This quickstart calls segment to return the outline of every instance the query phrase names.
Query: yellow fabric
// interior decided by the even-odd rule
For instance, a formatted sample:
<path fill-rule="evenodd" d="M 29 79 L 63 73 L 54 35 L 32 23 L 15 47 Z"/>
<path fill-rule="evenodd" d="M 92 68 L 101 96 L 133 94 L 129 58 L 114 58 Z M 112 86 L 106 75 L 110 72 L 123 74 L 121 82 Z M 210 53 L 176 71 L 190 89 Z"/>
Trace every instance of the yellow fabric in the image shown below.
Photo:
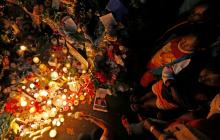
<path fill-rule="evenodd" d="M 109 139 L 105 136 L 101 136 L 100 140 L 107 140 Z"/>
<path fill-rule="evenodd" d="M 173 109 L 177 108 L 177 105 L 173 104 L 169 102 L 164 99 L 163 100 L 162 93 L 162 87 L 163 81 L 161 80 L 159 81 L 152 86 L 152 92 L 157 96 L 156 103 L 157 108 L 164 110 Z"/>
<path fill-rule="evenodd" d="M 210 105 L 210 111 L 207 117 L 208 120 L 212 115 L 219 113 L 220 113 L 220 93 L 216 95 L 213 99 Z"/>
<path fill-rule="evenodd" d="M 158 51 L 157 52 L 152 58 L 150 63 L 154 65 L 155 67 L 159 67 L 164 65 L 168 63 L 170 63 L 176 59 L 176 57 L 172 54 L 171 49 L 171 44 L 170 42 L 168 43 L 162 48 Z"/>

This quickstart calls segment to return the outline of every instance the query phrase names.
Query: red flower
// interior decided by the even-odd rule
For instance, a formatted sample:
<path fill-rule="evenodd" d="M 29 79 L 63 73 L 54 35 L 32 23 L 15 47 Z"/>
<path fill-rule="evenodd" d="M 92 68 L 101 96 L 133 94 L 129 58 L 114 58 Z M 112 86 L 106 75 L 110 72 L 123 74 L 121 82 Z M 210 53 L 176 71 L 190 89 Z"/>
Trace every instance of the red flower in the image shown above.
<path fill-rule="evenodd" d="M 107 54 L 110 60 L 114 61 L 113 48 L 108 48 L 107 50 Z"/>
<path fill-rule="evenodd" d="M 32 62 L 32 59 L 33 58 L 29 57 L 26 59 L 29 64 L 33 63 Z"/>
<path fill-rule="evenodd" d="M 86 89 L 86 91 L 92 98 L 94 96 L 95 92 L 95 88 L 93 83 L 91 82 L 90 82 Z"/>
<path fill-rule="evenodd" d="M 113 85 L 115 82 L 117 78 L 117 75 L 112 73 L 110 74 L 111 78 L 109 81 L 108 81 L 110 85 Z"/>
<path fill-rule="evenodd" d="M 61 51 L 62 49 L 62 47 L 57 45 L 53 46 L 52 45 L 52 49 L 55 51 Z"/>
<path fill-rule="evenodd" d="M 69 110 L 69 106 L 67 105 L 63 107 L 64 112 L 65 111 L 68 111 Z"/>
<path fill-rule="evenodd" d="M 40 87 L 40 83 L 38 82 L 34 82 L 35 85 L 38 89 Z"/>
<path fill-rule="evenodd" d="M 36 102 L 34 104 L 36 111 L 37 112 L 41 112 L 42 110 L 40 103 Z"/>
<path fill-rule="evenodd" d="M 7 112 L 11 112 L 12 110 L 12 105 L 10 103 L 6 103 L 5 106 L 5 111 Z"/>
<path fill-rule="evenodd" d="M 117 79 L 117 75 L 113 73 L 111 75 L 111 80 L 115 81 Z"/>
<path fill-rule="evenodd" d="M 27 80 L 32 80 L 33 76 L 33 74 L 28 74 L 26 77 Z"/>
<path fill-rule="evenodd" d="M 104 76 L 103 72 L 96 72 L 95 75 L 99 82 L 102 83 L 106 83 L 107 81 L 106 77 Z"/>
<path fill-rule="evenodd" d="M 45 87 L 45 90 L 48 90 L 49 88 L 49 86 L 47 84 Z"/>
<path fill-rule="evenodd" d="M 56 28 L 56 30 L 53 30 L 53 34 L 59 34 L 59 32 Z"/>
<path fill-rule="evenodd" d="M 6 103 L 5 106 L 5 112 L 14 113 L 18 110 L 17 102 L 19 102 L 15 99 L 10 100 L 12 101 Z"/>

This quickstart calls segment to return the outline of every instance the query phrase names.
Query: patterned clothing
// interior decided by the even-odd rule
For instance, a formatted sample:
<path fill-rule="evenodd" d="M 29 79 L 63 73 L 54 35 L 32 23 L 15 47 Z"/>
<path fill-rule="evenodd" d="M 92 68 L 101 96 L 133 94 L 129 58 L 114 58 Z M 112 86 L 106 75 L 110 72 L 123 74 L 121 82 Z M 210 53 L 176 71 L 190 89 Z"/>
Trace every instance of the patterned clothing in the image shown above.
<path fill-rule="evenodd" d="M 147 87 L 154 79 L 154 72 L 150 71 L 153 70 L 154 70 L 172 62 L 187 55 L 192 54 L 192 52 L 188 52 L 181 49 L 178 45 L 180 41 L 180 39 L 175 39 L 173 40 L 172 40 L 168 43 L 155 54 L 150 61 L 147 66 L 148 70 L 148 71 L 145 72 L 141 79 L 140 83 L 143 87 Z"/>
<path fill-rule="evenodd" d="M 162 91 L 163 84 L 163 80 L 161 80 L 157 82 L 152 86 L 152 91 L 157 97 L 156 101 L 156 105 L 159 109 L 163 110 L 167 110 L 174 109 L 178 107 L 177 105 L 167 101 L 168 100 L 164 99 L 162 94 L 164 94 Z"/>
<path fill-rule="evenodd" d="M 168 43 L 162 48 L 158 51 L 157 52 L 152 58 L 149 64 L 148 63 L 148 68 L 151 69 L 157 68 L 165 65 L 166 64 L 170 63 L 177 59 L 189 54 L 193 52 L 187 52 L 181 49 L 178 46 L 180 40 L 179 39 L 175 39 L 173 40 Z"/>

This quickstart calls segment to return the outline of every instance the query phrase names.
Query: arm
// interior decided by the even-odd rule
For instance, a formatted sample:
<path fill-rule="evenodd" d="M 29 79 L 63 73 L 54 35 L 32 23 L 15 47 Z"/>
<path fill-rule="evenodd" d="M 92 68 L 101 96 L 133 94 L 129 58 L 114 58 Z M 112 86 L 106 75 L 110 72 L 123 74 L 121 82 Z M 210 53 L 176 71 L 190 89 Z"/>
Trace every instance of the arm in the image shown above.
<path fill-rule="evenodd" d="M 82 112 L 76 112 L 75 114 L 75 118 L 78 119 L 84 119 L 89 121 L 93 123 L 102 129 L 103 129 L 103 133 L 101 137 L 106 137 L 110 139 L 109 137 L 111 137 L 112 133 L 111 135 L 110 129 L 111 129 L 109 125 L 104 121 L 103 120 L 91 115 L 86 114 Z"/>
<path fill-rule="evenodd" d="M 109 133 L 109 128 L 108 124 L 101 119 L 95 117 L 90 115 L 86 115 L 82 117 L 84 118 L 84 119 L 89 121 L 95 124 L 101 128 L 102 128 L 104 132 L 103 133 L 102 135 L 104 136 L 108 136 L 110 132 Z"/>
<path fill-rule="evenodd" d="M 188 94 L 183 92 L 181 89 L 185 87 L 181 85 L 181 87 L 178 86 L 178 82 L 182 82 L 175 79 L 175 74 L 173 68 L 169 67 L 164 67 L 163 71 L 162 72 L 162 77 L 164 84 L 163 91 L 171 94 L 170 99 L 170 100 L 176 104 L 177 104 L 183 107 L 187 108 L 191 110 L 197 108 L 192 100 L 191 95 Z"/>
<path fill-rule="evenodd" d="M 152 124 L 150 120 L 149 119 L 145 119 L 147 120 L 144 120 L 144 127 L 145 129 L 150 131 L 155 137 L 156 139 L 161 140 L 177 140 L 175 138 L 171 137 L 170 137 L 165 133 L 156 128 L 156 126 Z"/>
<path fill-rule="evenodd" d="M 170 83 L 169 89 L 170 87 L 170 91 L 174 100 L 181 106 L 187 108 L 189 110 L 194 110 L 198 108 L 198 107 L 190 96 L 193 96 L 191 95 L 187 95 L 182 92 L 176 87 L 175 83 L 174 81 L 171 85 Z"/>

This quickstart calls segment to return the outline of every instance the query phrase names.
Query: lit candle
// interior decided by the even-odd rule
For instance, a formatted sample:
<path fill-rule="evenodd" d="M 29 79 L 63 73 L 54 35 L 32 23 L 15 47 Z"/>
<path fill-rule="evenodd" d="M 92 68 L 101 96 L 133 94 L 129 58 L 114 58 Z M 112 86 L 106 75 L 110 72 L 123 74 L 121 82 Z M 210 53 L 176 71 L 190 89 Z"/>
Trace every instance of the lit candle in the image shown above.
<path fill-rule="evenodd" d="M 83 114 L 82 112 L 75 112 L 74 117 L 76 119 L 82 119 L 80 118 L 84 115 Z"/>
<path fill-rule="evenodd" d="M 22 86 L 23 91 L 25 88 L 26 90 L 26 86 Z"/>
<path fill-rule="evenodd" d="M 30 92 L 30 88 L 28 88 L 27 87 L 26 92 Z"/>
<path fill-rule="evenodd" d="M 41 130 L 37 130 L 39 131 L 36 131 L 30 134 L 29 136 L 30 138 L 37 135 L 41 133 Z"/>
<path fill-rule="evenodd" d="M 21 98 L 21 106 L 23 107 L 27 106 L 27 100 L 26 102 L 25 98 Z"/>
<path fill-rule="evenodd" d="M 63 105 L 66 106 L 67 104 L 67 102 L 65 101 L 63 101 Z"/>
<path fill-rule="evenodd" d="M 63 122 L 64 122 L 64 118 L 60 118 L 60 121 Z"/>
<path fill-rule="evenodd" d="M 57 119 L 56 126 L 60 126 L 61 124 L 62 123 L 58 120 Z"/>
<path fill-rule="evenodd" d="M 24 51 L 27 50 L 27 47 L 23 45 L 21 47 L 20 45 L 20 50 Z"/>
<path fill-rule="evenodd" d="M 62 99 L 66 100 L 64 99 L 66 99 L 66 95 L 63 94 L 62 97 Z"/>
<path fill-rule="evenodd" d="M 52 104 L 52 100 L 48 99 L 47 101 L 47 105 L 51 105 Z"/>
<path fill-rule="evenodd" d="M 65 73 L 69 72 L 68 71 L 67 67 L 63 67 L 63 72 Z"/>
<path fill-rule="evenodd" d="M 45 90 L 40 90 L 39 93 L 41 96 L 47 96 L 48 94 L 49 93 Z"/>
<path fill-rule="evenodd" d="M 39 97 L 39 94 L 38 93 L 34 93 L 34 97 L 37 98 Z"/>
<path fill-rule="evenodd" d="M 78 98 L 82 101 L 85 100 L 85 96 L 84 95 L 80 95 L 80 98 Z"/>
<path fill-rule="evenodd" d="M 30 89 L 31 87 L 33 89 L 35 86 L 32 82 L 30 85 Z"/>
<path fill-rule="evenodd" d="M 44 120 L 47 120 L 49 118 L 49 114 L 47 112 L 43 112 L 43 116 Z"/>
<path fill-rule="evenodd" d="M 31 124 L 31 128 L 36 129 L 37 129 L 37 125 L 35 124 Z"/>
<path fill-rule="evenodd" d="M 33 60 L 33 62 L 37 64 L 38 62 L 39 64 L 40 59 L 38 57 L 34 57 Z"/>
<path fill-rule="evenodd" d="M 87 71 L 86 70 L 82 70 L 82 72 L 84 75 Z"/>
<path fill-rule="evenodd" d="M 57 72 L 55 71 L 51 72 L 51 76 L 50 74 L 52 80 L 57 80 L 59 76 Z"/>
<path fill-rule="evenodd" d="M 71 113 L 67 113 L 67 116 L 71 116 L 73 114 Z"/>
<path fill-rule="evenodd" d="M 35 107 L 31 107 L 29 111 L 30 113 L 34 113 L 36 110 L 36 108 Z"/>
<path fill-rule="evenodd" d="M 51 111 L 56 112 L 57 112 L 57 110 L 54 106 L 51 110 Z"/>
<path fill-rule="evenodd" d="M 66 63 L 65 65 L 68 69 L 69 67 L 70 69 L 71 65 L 70 63 Z"/>
<path fill-rule="evenodd" d="M 51 127 L 52 126 L 48 126 L 48 127 L 43 128 L 41 132 L 41 135 L 44 135 L 42 134 L 51 129 Z"/>
<path fill-rule="evenodd" d="M 49 135 L 51 138 L 55 138 L 57 134 L 57 133 L 56 129 L 52 129 L 51 131 L 50 129 Z"/>
<path fill-rule="evenodd" d="M 52 121 L 52 125 L 54 125 L 54 127 L 57 123 L 57 119 L 55 119 Z"/>
<path fill-rule="evenodd" d="M 72 110 L 74 110 L 74 107 L 72 106 L 69 108 Z"/>
<path fill-rule="evenodd" d="M 43 136 L 41 135 L 40 135 L 33 137 L 33 139 L 31 140 L 36 140 L 40 138 L 41 137 Z"/>
<path fill-rule="evenodd" d="M 74 92 L 76 92 L 78 89 L 77 83 L 75 82 L 68 82 L 67 84 L 69 85 L 69 89 Z"/>
<path fill-rule="evenodd" d="M 77 106 L 79 105 L 79 101 L 78 100 L 74 100 L 74 105 Z"/>

